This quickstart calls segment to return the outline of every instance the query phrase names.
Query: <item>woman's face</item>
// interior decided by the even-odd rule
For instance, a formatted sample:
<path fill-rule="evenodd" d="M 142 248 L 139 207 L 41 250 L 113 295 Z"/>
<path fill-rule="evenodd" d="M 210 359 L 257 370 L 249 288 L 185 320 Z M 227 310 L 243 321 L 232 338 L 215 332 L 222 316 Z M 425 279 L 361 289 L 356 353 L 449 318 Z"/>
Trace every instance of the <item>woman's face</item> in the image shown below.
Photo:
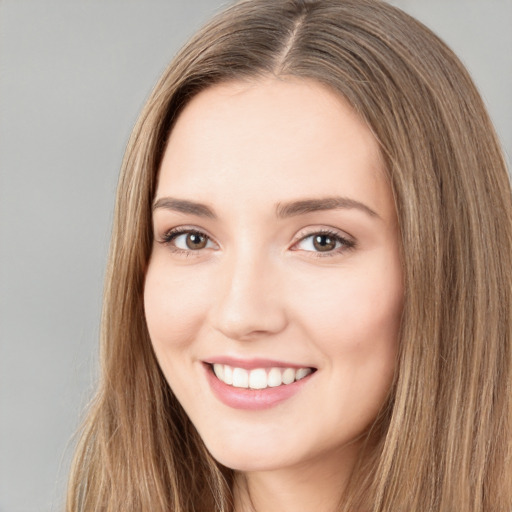
<path fill-rule="evenodd" d="M 153 347 L 165 377 L 213 456 L 225 466 L 244 471 L 272 470 L 343 457 L 358 444 L 353 442 L 370 426 L 387 396 L 394 373 L 403 295 L 398 229 L 394 203 L 375 138 L 344 100 L 326 88 L 312 81 L 267 79 L 262 81 L 229 83 L 212 87 L 193 98 L 179 117 L 173 129 L 161 165 L 153 215 L 155 240 L 145 282 L 145 312 Z"/>

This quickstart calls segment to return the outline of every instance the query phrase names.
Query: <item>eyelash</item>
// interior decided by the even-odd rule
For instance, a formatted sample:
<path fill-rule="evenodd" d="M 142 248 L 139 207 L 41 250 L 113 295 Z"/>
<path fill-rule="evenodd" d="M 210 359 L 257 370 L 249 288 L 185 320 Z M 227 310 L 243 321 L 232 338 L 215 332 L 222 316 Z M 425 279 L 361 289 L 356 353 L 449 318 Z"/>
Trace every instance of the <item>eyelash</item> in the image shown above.
<path fill-rule="evenodd" d="M 326 236 L 334 240 L 335 242 L 340 244 L 340 247 L 333 250 L 324 252 L 318 251 L 305 251 L 317 257 L 322 258 L 336 256 L 344 252 L 352 250 L 356 247 L 356 242 L 348 238 L 344 237 L 337 231 L 326 229 L 325 228 L 302 234 L 301 233 L 299 240 L 292 245 L 295 246 L 309 238 L 317 236 Z"/>
<path fill-rule="evenodd" d="M 315 257 L 323 258 L 336 256 L 343 252 L 353 250 L 356 246 L 356 242 L 342 236 L 337 232 L 329 229 L 321 229 L 312 232 L 306 233 L 300 236 L 299 240 L 293 244 L 293 247 L 310 238 L 316 236 L 326 236 L 334 240 L 335 242 L 340 244 L 339 248 L 323 253 L 320 251 L 304 251 L 312 254 Z M 195 252 L 199 253 L 202 249 L 192 250 L 194 249 L 186 250 L 177 247 L 171 243 L 179 236 L 185 234 L 190 234 L 204 237 L 208 240 L 212 240 L 210 236 L 200 230 L 186 227 L 179 227 L 168 230 L 161 238 L 160 243 L 169 246 L 170 250 L 175 253 L 187 256 Z"/>
<path fill-rule="evenodd" d="M 160 242 L 163 244 L 168 246 L 172 252 L 181 255 L 188 256 L 195 252 L 200 252 L 200 250 L 195 251 L 191 249 L 187 250 L 179 248 L 172 244 L 173 240 L 174 240 L 179 236 L 183 234 L 191 234 L 206 237 L 207 240 L 211 240 L 211 237 L 207 235 L 207 234 L 200 230 L 187 227 L 179 227 L 171 229 L 164 233 Z"/>

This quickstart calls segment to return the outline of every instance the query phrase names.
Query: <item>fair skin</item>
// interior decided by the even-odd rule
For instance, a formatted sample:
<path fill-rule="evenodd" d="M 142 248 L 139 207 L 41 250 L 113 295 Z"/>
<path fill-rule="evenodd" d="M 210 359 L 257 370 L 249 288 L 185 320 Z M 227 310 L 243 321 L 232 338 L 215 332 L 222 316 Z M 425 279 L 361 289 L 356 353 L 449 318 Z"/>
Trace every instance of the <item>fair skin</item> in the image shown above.
<path fill-rule="evenodd" d="M 256 81 L 221 84 L 199 93 L 184 109 L 173 128 L 160 169 L 153 216 L 155 241 L 147 272 L 144 295 L 147 324 L 157 359 L 172 389 L 215 459 L 236 471 L 235 507 L 237 511 L 333 511 L 360 450 L 361 440 L 386 400 L 394 373 L 403 296 L 398 229 L 394 204 L 377 143 L 369 130 L 340 96 L 313 81 L 269 78 Z"/>

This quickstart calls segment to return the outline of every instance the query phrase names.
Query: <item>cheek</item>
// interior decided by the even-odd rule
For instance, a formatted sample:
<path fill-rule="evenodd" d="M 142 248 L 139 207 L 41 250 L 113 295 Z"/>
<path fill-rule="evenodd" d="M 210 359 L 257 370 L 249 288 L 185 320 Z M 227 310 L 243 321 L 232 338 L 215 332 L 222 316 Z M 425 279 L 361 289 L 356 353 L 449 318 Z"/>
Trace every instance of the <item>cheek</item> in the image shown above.
<path fill-rule="evenodd" d="M 156 256 L 150 262 L 146 276 L 144 291 L 144 307 L 149 334 L 158 357 L 161 350 L 178 350 L 186 348 L 194 339 L 205 315 L 208 311 L 210 294 L 207 289 L 206 281 L 199 278 L 191 272 L 181 272 L 168 268 L 163 257 Z"/>
<path fill-rule="evenodd" d="M 366 267 L 363 272 L 356 269 L 342 269 L 336 274 L 331 275 L 323 281 L 316 279 L 314 287 L 311 280 L 305 281 L 296 296 L 303 299 L 295 302 L 296 317 L 302 319 L 303 327 L 327 355 L 349 356 L 362 360 L 371 359 L 389 355 L 394 358 L 398 336 L 403 305 L 403 293 L 400 267 L 391 266 L 380 272 L 377 267 L 373 272 Z"/>

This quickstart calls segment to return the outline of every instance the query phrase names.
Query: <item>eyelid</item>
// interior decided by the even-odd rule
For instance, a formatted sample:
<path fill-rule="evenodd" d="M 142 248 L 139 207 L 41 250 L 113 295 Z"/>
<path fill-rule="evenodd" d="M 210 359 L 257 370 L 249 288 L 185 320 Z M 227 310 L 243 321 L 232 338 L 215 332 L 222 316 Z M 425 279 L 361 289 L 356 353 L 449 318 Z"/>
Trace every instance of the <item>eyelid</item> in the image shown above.
<path fill-rule="evenodd" d="M 194 249 L 187 250 L 179 248 L 172 244 L 172 241 L 179 236 L 192 233 L 204 236 L 218 248 L 219 244 L 215 240 L 205 229 L 190 225 L 185 225 L 181 226 L 177 226 L 166 230 L 159 236 L 158 242 L 169 247 L 174 253 L 188 254 L 204 252 L 204 249 L 212 249 L 206 247 L 202 249 L 192 250 Z"/>
<path fill-rule="evenodd" d="M 330 257 L 338 255 L 347 251 L 352 250 L 356 247 L 356 240 L 345 232 L 333 227 L 310 226 L 299 231 L 296 236 L 289 250 L 301 251 L 308 253 L 315 257 Z M 330 251 L 310 251 L 296 248 L 297 245 L 310 237 L 315 236 L 316 235 L 327 235 L 332 237 L 341 243 L 341 246 Z"/>
<path fill-rule="evenodd" d="M 317 226 L 308 226 L 300 230 L 296 235 L 292 244 L 289 249 L 293 251 L 300 251 L 311 254 L 316 257 L 324 257 L 335 256 L 347 251 L 354 249 L 356 246 L 356 240 L 345 232 L 333 227 Z M 162 244 L 168 246 L 173 252 L 188 255 L 195 253 L 196 257 L 206 249 L 213 249 L 206 247 L 199 249 L 182 249 L 172 244 L 172 241 L 180 235 L 194 233 L 205 237 L 219 249 L 219 245 L 206 229 L 191 225 L 182 225 L 173 227 L 164 231 L 157 241 Z M 299 243 L 315 235 L 328 235 L 340 242 L 341 246 L 329 251 L 312 251 L 295 248 Z"/>

